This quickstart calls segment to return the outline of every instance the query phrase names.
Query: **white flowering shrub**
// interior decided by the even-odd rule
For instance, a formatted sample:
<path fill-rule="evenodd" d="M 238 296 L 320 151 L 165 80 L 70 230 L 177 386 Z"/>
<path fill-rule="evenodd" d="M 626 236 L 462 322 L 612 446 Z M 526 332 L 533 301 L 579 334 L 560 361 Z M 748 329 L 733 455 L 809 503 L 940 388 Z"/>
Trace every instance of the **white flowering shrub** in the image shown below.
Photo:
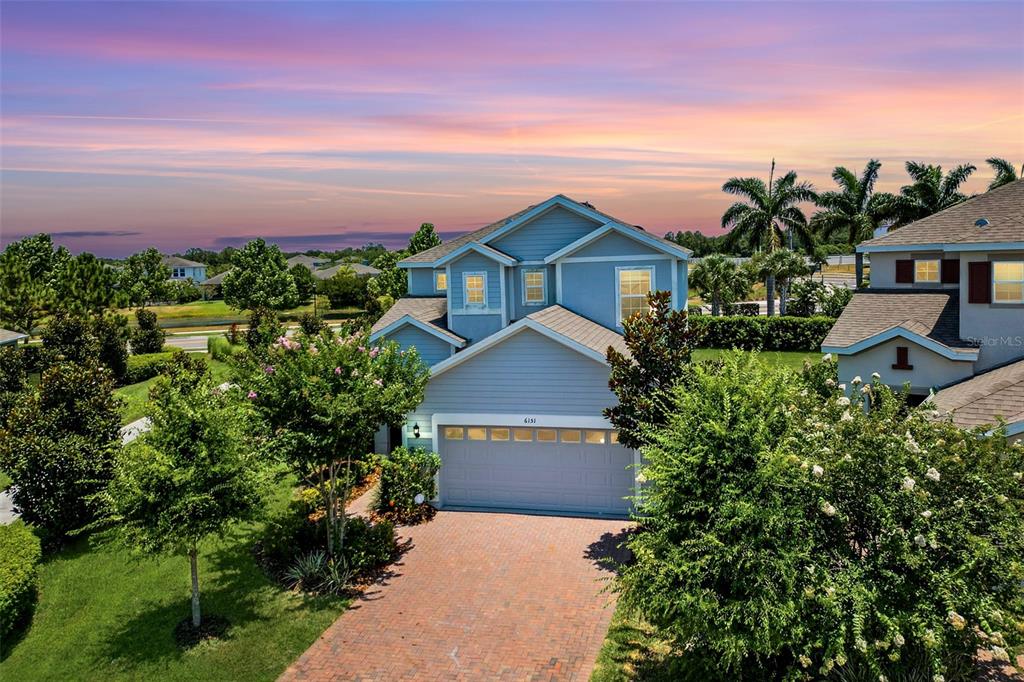
<path fill-rule="evenodd" d="M 629 542 L 636 561 L 623 569 L 617 584 L 622 600 L 675 640 L 697 679 L 902 679 L 906 676 L 951 680 L 970 674 L 977 650 L 988 649 L 997 660 L 1014 655 L 1024 635 L 1024 483 L 1024 448 L 1008 444 L 1004 437 L 965 432 L 923 410 L 908 410 L 901 397 L 878 383 L 860 384 L 847 400 L 837 385 L 824 397 L 802 377 L 737 354 L 717 366 L 699 365 L 673 393 L 674 409 L 666 426 L 650 430 L 642 474 L 646 481 L 640 531 Z"/>

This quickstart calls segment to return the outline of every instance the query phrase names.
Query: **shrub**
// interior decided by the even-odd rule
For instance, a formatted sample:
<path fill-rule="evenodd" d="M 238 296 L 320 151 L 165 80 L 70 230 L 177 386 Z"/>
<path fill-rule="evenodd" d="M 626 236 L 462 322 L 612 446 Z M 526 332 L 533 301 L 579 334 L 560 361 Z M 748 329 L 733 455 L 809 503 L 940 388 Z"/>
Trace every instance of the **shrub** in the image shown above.
<path fill-rule="evenodd" d="M 845 287 L 826 284 L 809 279 L 803 279 L 795 282 L 791 286 L 787 312 L 789 316 L 810 317 L 818 314 L 828 317 L 838 317 L 852 297 L 852 290 Z"/>
<path fill-rule="evenodd" d="M 8 525 L 0 525 L 0 639 L 6 637 L 25 617 L 31 610 L 36 594 L 37 567 L 41 557 L 41 547 L 39 538 L 25 525 L 20 522 Z"/>
<path fill-rule="evenodd" d="M 240 345 L 244 342 L 244 338 L 240 330 L 237 322 L 233 322 L 229 327 L 227 332 L 225 333 L 225 337 L 231 345 Z"/>
<path fill-rule="evenodd" d="M 439 455 L 421 448 L 398 447 L 387 457 L 381 459 L 381 477 L 377 493 L 376 506 L 379 511 L 406 514 L 413 512 L 417 507 L 436 496 L 435 477 L 440 468 L 441 462 Z M 415 501 L 418 495 L 424 496 L 420 502 Z"/>
<path fill-rule="evenodd" d="M 760 313 L 760 304 L 755 302 L 746 302 L 742 303 L 732 303 L 724 305 L 724 314 L 727 315 L 750 316 L 758 316 Z"/>
<path fill-rule="evenodd" d="M 113 463 L 120 446 L 120 404 L 114 393 L 111 373 L 95 364 L 60 363 L 45 369 L 37 386 L 24 392 L 9 414 L 6 429 L 0 432 L 0 468 L 11 477 L 13 502 L 25 520 L 58 537 L 88 525 L 94 516 L 93 496 L 104 489 L 111 476 Z"/>
<path fill-rule="evenodd" d="M 719 366 L 697 365 L 669 397 L 675 409 L 667 426 L 651 429 L 639 477 L 645 481 L 641 529 L 628 543 L 637 561 L 624 569 L 618 583 L 624 606 L 637 609 L 678 647 L 697 678 L 797 680 L 835 676 L 862 679 L 931 679 L 935 676 L 958 677 L 980 647 L 1005 660 L 1024 636 L 1024 486 L 1024 448 L 1010 445 L 1002 435 L 984 438 L 981 431 L 966 433 L 922 410 L 907 410 L 904 399 L 876 381 L 866 387 L 855 381 L 853 402 L 834 387 L 826 399 L 809 390 L 799 376 L 732 353 Z"/>
<path fill-rule="evenodd" d="M 249 321 L 249 327 L 246 333 L 246 343 L 250 350 L 265 354 L 272 343 L 278 338 L 284 335 L 285 331 L 274 311 L 267 308 L 257 308 L 252 311 Z"/>
<path fill-rule="evenodd" d="M 22 392 L 27 389 L 28 372 L 25 364 L 26 358 L 22 347 L 14 346 L 0 347 L 0 430 L 4 427 L 8 414 L 20 401 Z"/>
<path fill-rule="evenodd" d="M 342 553 L 349 568 L 355 572 L 366 571 L 389 563 L 394 557 L 397 550 L 395 528 L 391 521 L 382 519 L 374 523 L 357 516 L 349 519 L 346 524 L 345 539 Z"/>
<path fill-rule="evenodd" d="M 817 351 L 828 332 L 835 323 L 834 318 L 818 317 L 805 318 L 791 317 L 698 316 L 689 320 L 699 338 L 697 346 L 712 348 L 732 348 L 744 350 L 812 351 Z"/>
<path fill-rule="evenodd" d="M 168 300 L 178 304 L 184 304 L 199 300 L 202 296 L 202 290 L 191 280 L 183 281 L 177 280 L 166 283 L 165 296 Z"/>
<path fill-rule="evenodd" d="M 341 267 L 331 278 L 321 281 L 319 285 L 319 292 L 328 297 L 331 308 L 335 309 L 350 306 L 362 307 L 367 297 L 367 287 L 368 277 L 357 275 L 351 268 Z"/>
<path fill-rule="evenodd" d="M 127 369 L 129 331 L 127 318 L 121 315 L 108 314 L 95 319 L 92 324 L 92 332 L 96 336 L 98 345 L 98 359 L 101 364 L 111 370 L 116 382 L 124 379 Z"/>
<path fill-rule="evenodd" d="M 304 333 L 311 336 L 318 335 L 327 328 L 327 324 L 322 317 L 311 313 L 304 313 L 298 317 L 299 326 Z"/>
<path fill-rule="evenodd" d="M 207 346 L 207 350 L 213 359 L 222 362 L 226 362 L 232 357 L 240 353 L 245 351 L 245 346 L 231 344 L 226 338 L 218 336 L 212 336 L 208 338 Z"/>
<path fill-rule="evenodd" d="M 174 352 L 157 352 L 148 354 L 129 356 L 127 364 L 127 368 L 124 380 L 124 384 L 132 384 L 147 380 L 163 372 L 169 364 Z"/>
<path fill-rule="evenodd" d="M 157 314 L 151 310 L 139 308 L 135 312 L 138 326 L 132 330 L 131 339 L 132 352 L 139 355 L 155 353 L 160 352 L 165 341 L 166 332 L 157 325 Z"/>
<path fill-rule="evenodd" d="M 317 290 L 318 281 L 309 268 L 301 264 L 297 264 L 288 271 L 294 281 L 299 301 L 304 302 L 310 300 Z"/>
<path fill-rule="evenodd" d="M 48 365 L 62 362 L 79 363 L 95 361 L 99 354 L 99 341 L 90 328 L 89 318 L 84 315 L 73 314 L 63 309 L 59 309 L 41 334 L 43 349 L 43 364 Z"/>

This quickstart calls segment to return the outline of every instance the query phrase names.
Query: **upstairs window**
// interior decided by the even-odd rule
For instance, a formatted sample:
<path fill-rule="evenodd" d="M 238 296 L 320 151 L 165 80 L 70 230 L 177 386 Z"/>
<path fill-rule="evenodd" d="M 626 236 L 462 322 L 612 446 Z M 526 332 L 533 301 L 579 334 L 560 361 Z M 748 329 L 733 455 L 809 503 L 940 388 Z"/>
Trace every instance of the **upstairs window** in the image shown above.
<path fill-rule="evenodd" d="M 545 270 L 527 270 L 523 272 L 523 281 L 524 303 L 527 305 L 543 305 L 546 301 Z"/>
<path fill-rule="evenodd" d="M 620 327 L 623 321 L 638 313 L 645 313 L 650 309 L 646 298 L 652 289 L 653 267 L 644 268 L 617 268 L 618 288 L 618 316 L 617 323 Z"/>
<path fill-rule="evenodd" d="M 172 271 L 172 277 L 177 278 L 185 278 L 185 268 L 179 268 L 175 267 Z"/>
<path fill-rule="evenodd" d="M 940 259 L 929 259 L 927 260 L 915 260 L 914 279 L 915 283 L 940 283 Z"/>
<path fill-rule="evenodd" d="M 446 272 L 438 271 L 434 273 L 434 279 L 435 291 L 442 292 L 447 290 L 447 276 Z"/>
<path fill-rule="evenodd" d="M 467 273 L 463 275 L 465 307 L 486 307 L 486 273 L 481 272 L 475 273 Z"/>
<path fill-rule="evenodd" d="M 993 303 L 1024 303 L 1024 261 L 993 261 Z"/>

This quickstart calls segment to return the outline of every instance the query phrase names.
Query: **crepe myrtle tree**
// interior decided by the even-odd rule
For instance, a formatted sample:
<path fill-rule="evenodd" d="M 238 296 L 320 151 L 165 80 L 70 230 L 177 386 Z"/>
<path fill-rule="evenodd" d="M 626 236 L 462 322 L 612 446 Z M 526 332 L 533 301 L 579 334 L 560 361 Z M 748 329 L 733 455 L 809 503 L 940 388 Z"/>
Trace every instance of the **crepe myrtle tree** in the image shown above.
<path fill-rule="evenodd" d="M 151 393 L 152 429 L 122 451 L 115 464 L 114 475 L 104 497 L 108 511 L 105 521 L 112 523 L 128 545 L 146 553 L 188 555 L 191 572 L 191 624 L 196 629 L 201 625 L 198 561 L 200 543 L 205 537 L 223 534 L 232 523 L 252 518 L 262 505 L 266 489 L 265 467 L 249 442 L 251 406 L 231 392 L 224 393 L 216 389 L 205 361 L 182 353 L 175 356 L 166 374 L 158 379 Z"/>
<path fill-rule="evenodd" d="M 222 290 L 225 302 L 229 305 L 240 310 L 254 310 L 262 308 L 277 310 L 292 308 L 299 303 L 299 296 L 293 276 L 289 273 L 285 257 L 276 245 L 269 245 L 262 239 L 254 239 L 232 254 L 233 267 L 223 279 Z"/>
<path fill-rule="evenodd" d="M 406 415 L 421 403 L 430 372 L 413 348 L 402 352 L 395 343 L 370 344 L 368 328 L 355 328 L 338 334 L 326 329 L 315 335 L 299 334 L 294 337 L 280 336 L 264 356 L 246 358 L 240 366 L 240 384 L 257 411 L 263 417 L 273 433 L 271 447 L 304 480 L 321 491 L 326 501 L 328 554 L 333 557 L 344 545 L 345 515 L 339 512 L 350 491 L 352 463 L 364 455 L 379 425 L 402 423 Z"/>

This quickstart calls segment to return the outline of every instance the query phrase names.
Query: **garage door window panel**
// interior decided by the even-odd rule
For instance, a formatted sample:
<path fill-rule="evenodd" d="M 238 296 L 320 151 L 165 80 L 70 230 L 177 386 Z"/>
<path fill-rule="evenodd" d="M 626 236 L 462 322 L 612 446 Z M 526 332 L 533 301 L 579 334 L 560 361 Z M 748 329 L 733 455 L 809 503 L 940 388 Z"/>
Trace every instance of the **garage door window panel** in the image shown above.
<path fill-rule="evenodd" d="M 508 441 L 510 438 L 510 433 L 509 429 L 505 428 L 492 428 L 490 431 L 490 436 L 492 441 Z"/>
<path fill-rule="evenodd" d="M 533 433 L 532 429 L 514 429 L 514 438 L 516 442 L 533 442 Z"/>
<path fill-rule="evenodd" d="M 605 444 L 606 435 L 604 431 L 595 431 L 587 430 L 585 436 L 586 444 L 601 445 Z"/>
<path fill-rule="evenodd" d="M 445 427 L 444 431 L 444 435 L 446 439 L 451 440 L 462 440 L 464 436 L 464 431 L 462 427 Z"/>
<path fill-rule="evenodd" d="M 561 442 L 566 443 L 572 443 L 577 444 L 581 442 L 581 433 L 579 430 L 563 429 L 560 433 Z"/>
<path fill-rule="evenodd" d="M 482 427 L 469 427 L 467 430 L 467 435 L 469 440 L 473 440 L 480 441 L 487 439 L 487 432 L 486 428 Z"/>

